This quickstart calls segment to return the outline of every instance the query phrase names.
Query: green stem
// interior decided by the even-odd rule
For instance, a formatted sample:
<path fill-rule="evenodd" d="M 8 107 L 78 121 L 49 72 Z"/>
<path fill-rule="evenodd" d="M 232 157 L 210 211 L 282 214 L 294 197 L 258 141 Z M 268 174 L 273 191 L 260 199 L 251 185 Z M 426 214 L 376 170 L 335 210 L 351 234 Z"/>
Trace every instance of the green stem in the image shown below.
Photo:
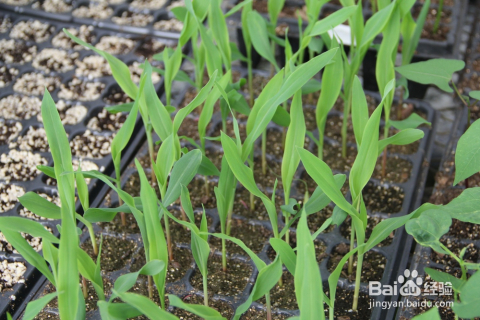
<path fill-rule="evenodd" d="M 388 151 L 386 146 L 384 150 L 383 149 L 382 164 L 382 178 L 385 178 L 386 174 L 387 159 L 387 155 Z M 382 139 L 387 139 L 389 135 L 389 126 L 387 125 L 385 125 L 384 130 L 384 138 Z"/>
<path fill-rule="evenodd" d="M 355 244 L 355 228 L 352 220 L 351 226 L 350 245 L 350 250 L 351 252 L 354 248 Z M 348 270 L 348 274 L 352 274 L 353 273 L 353 269 L 354 259 L 353 254 L 349 259 Z"/>
<path fill-rule="evenodd" d="M 377 5 L 376 0 L 371 0 L 372 13 L 375 13 L 377 10 Z"/>
<path fill-rule="evenodd" d="M 226 240 L 222 238 L 222 268 L 225 273 L 227 270 L 226 252 Z"/>
<path fill-rule="evenodd" d="M 347 157 L 347 135 L 348 121 L 350 112 L 351 104 L 351 96 L 350 92 L 346 92 L 346 99 L 344 102 L 343 119 L 341 132 L 342 138 L 342 157 L 345 158 Z"/>
<path fill-rule="evenodd" d="M 352 310 L 356 311 L 358 307 L 358 303 L 360 286 L 362 269 L 363 261 L 363 257 L 364 259 L 363 253 L 358 252 L 358 260 L 356 270 L 355 286 L 353 303 L 352 306 Z"/>
<path fill-rule="evenodd" d="M 262 134 L 262 147 L 261 145 L 262 152 L 261 161 L 262 171 L 263 175 L 266 175 L 267 168 L 266 153 L 266 142 L 267 138 L 266 133 L 266 129 Z"/>
<path fill-rule="evenodd" d="M 251 53 L 251 49 L 249 48 L 247 48 L 247 56 L 248 60 L 247 64 L 248 68 L 248 81 L 249 93 L 249 97 L 250 107 L 253 107 L 254 103 L 253 81 L 253 70 Z"/>
<path fill-rule="evenodd" d="M 444 0 L 440 0 L 437 11 L 437 13 L 433 29 L 434 34 L 435 33 L 437 33 L 439 26 L 441 18 L 441 15 L 443 10 Z"/>
<path fill-rule="evenodd" d="M 148 294 L 150 299 L 153 299 L 153 280 L 151 275 L 149 275 L 148 278 Z"/>
<path fill-rule="evenodd" d="M 265 295 L 267 307 L 267 320 L 272 320 L 271 302 L 270 299 L 270 292 L 269 292 Z"/>
<path fill-rule="evenodd" d="M 468 280 L 466 279 L 467 273 L 467 271 L 464 264 L 464 261 L 446 247 L 443 243 L 439 242 L 441 248 L 445 251 L 453 258 L 459 263 L 462 273 L 461 279 L 464 280 Z"/>
<path fill-rule="evenodd" d="M 205 174 L 204 179 L 204 187 L 205 193 L 208 199 L 209 197 L 210 199 L 210 191 L 208 178 Z"/>
<path fill-rule="evenodd" d="M 208 294 L 207 279 L 206 275 L 203 275 L 203 283 L 204 299 L 204 305 L 208 307 Z"/>
<path fill-rule="evenodd" d="M 88 291 L 86 279 L 82 276 L 82 290 L 85 301 L 88 297 Z"/>
<path fill-rule="evenodd" d="M 94 255 L 97 256 L 98 254 L 98 248 L 96 240 L 95 235 L 92 224 L 86 224 L 89 233 L 90 239 L 91 237 L 92 246 L 94 251 Z"/>
<path fill-rule="evenodd" d="M 251 212 L 255 211 L 255 198 L 253 194 L 251 192 L 250 195 L 250 210 Z"/>

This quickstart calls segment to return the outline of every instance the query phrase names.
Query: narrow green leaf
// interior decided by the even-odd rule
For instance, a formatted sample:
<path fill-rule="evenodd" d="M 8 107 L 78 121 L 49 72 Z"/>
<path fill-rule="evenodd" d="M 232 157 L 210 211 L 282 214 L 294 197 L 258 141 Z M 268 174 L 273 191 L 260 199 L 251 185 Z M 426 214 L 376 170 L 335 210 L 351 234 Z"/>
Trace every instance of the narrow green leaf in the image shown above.
<path fill-rule="evenodd" d="M 42 197 L 34 192 L 28 192 L 19 198 L 20 203 L 27 209 L 36 214 L 45 218 L 57 220 L 61 219 L 61 210 L 58 206 Z"/>
<path fill-rule="evenodd" d="M 424 119 L 416 113 L 412 113 L 409 117 L 403 120 L 398 121 L 390 120 L 390 124 L 394 127 L 399 130 L 409 129 L 409 128 L 413 129 L 418 127 L 424 124 L 431 126 L 431 123 Z"/>
<path fill-rule="evenodd" d="M 169 299 L 170 305 L 187 311 L 207 320 L 222 320 L 227 318 L 222 317 L 220 313 L 214 309 L 207 306 L 202 305 L 188 304 L 184 303 L 181 299 L 174 295 L 168 295 Z"/>
<path fill-rule="evenodd" d="M 130 293 L 120 293 L 113 289 L 112 292 L 118 296 L 127 303 L 140 311 L 151 320 L 179 320 L 179 318 L 172 314 L 158 307 L 153 301 L 146 297 L 138 294 Z"/>
<path fill-rule="evenodd" d="M 323 34 L 346 21 L 356 10 L 358 6 L 348 6 L 336 11 L 330 15 L 316 22 L 311 31 L 309 36 L 315 36 Z"/>
<path fill-rule="evenodd" d="M 418 140 L 422 139 L 424 136 L 424 131 L 417 129 L 406 129 L 396 133 L 396 134 L 385 139 L 380 140 L 378 146 L 378 157 L 384 149 L 389 145 L 407 145 Z"/>
<path fill-rule="evenodd" d="M 48 303 L 56 297 L 57 297 L 58 293 L 57 292 L 53 292 L 45 295 L 40 298 L 35 300 L 28 303 L 24 314 L 22 319 L 29 320 L 33 320 L 44 308 Z"/>

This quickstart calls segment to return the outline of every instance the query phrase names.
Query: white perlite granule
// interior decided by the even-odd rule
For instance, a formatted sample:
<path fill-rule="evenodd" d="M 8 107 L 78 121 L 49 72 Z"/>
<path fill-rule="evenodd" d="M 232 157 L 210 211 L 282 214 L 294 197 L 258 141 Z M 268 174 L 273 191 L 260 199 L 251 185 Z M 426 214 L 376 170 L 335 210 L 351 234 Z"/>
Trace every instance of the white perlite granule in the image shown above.
<path fill-rule="evenodd" d="M 19 214 L 20 216 L 36 220 L 52 220 L 54 219 L 46 218 L 42 217 L 35 214 L 29 210 L 22 206 L 20 210 L 19 209 Z M 61 206 L 61 202 L 59 197 L 55 195 L 53 196 L 43 193 L 39 193 L 37 192 L 38 195 L 52 203 L 53 203 L 60 207 Z"/>
<path fill-rule="evenodd" d="M 68 36 L 61 30 L 52 40 L 52 45 L 56 47 L 66 49 L 81 50 L 85 49 L 85 47 L 76 43 Z M 94 27 L 90 25 L 82 25 L 79 29 L 75 28 L 66 28 L 71 34 L 88 43 L 93 43 L 96 38 L 94 32 Z"/>
<path fill-rule="evenodd" d="M 76 9 L 72 12 L 73 16 L 81 18 L 89 18 L 97 20 L 103 20 L 109 18 L 113 13 L 113 9 L 104 3 L 99 3 L 91 2 L 88 7 L 86 6 L 81 6 Z"/>
<path fill-rule="evenodd" d="M 121 112 L 113 114 L 108 112 L 106 109 L 102 109 L 96 116 L 90 119 L 87 125 L 87 128 L 99 132 L 105 130 L 112 131 L 116 131 L 120 129 L 124 122 L 125 122 L 126 118 L 125 114 L 121 113 Z"/>
<path fill-rule="evenodd" d="M 113 139 L 113 135 L 98 135 L 92 134 L 91 130 L 87 130 L 83 135 L 78 135 L 70 142 L 70 146 L 72 151 L 72 155 L 77 157 L 86 158 L 102 158 L 110 154 L 111 150 L 111 143 Z"/>
<path fill-rule="evenodd" d="M 10 18 L 8 17 L 0 17 L 0 33 L 4 33 L 8 31 L 12 26 L 12 22 Z"/>
<path fill-rule="evenodd" d="M 111 70 L 109 65 L 105 58 L 100 56 L 92 55 L 86 57 L 82 60 L 76 60 L 75 63 L 77 66 L 75 73 L 77 76 L 81 76 L 86 77 L 90 80 L 101 77 L 106 76 L 111 76 Z"/>
<path fill-rule="evenodd" d="M 159 9 L 162 7 L 166 4 L 167 0 L 133 0 L 130 4 L 130 6 L 139 9 L 152 9 L 154 10 Z"/>
<path fill-rule="evenodd" d="M 11 39 L 10 40 L 2 39 L 0 42 L 0 61 L 4 61 L 6 63 L 14 63 L 23 64 L 26 62 L 30 62 L 37 53 L 37 46 L 29 46 L 22 41 L 15 40 Z"/>
<path fill-rule="evenodd" d="M 134 49 L 135 45 L 135 41 L 128 39 L 115 36 L 103 36 L 100 40 L 96 45 L 98 49 L 105 51 L 111 54 L 124 54 L 128 53 Z"/>
<path fill-rule="evenodd" d="M 21 232 L 22 236 L 35 251 L 38 252 L 42 250 L 42 238 L 40 237 L 33 237 L 25 233 Z M 18 251 L 9 243 L 1 231 L 0 234 L 0 252 L 5 252 L 9 254 L 18 254 Z M 53 233 L 52 232 L 51 228 L 47 227 L 44 228 L 51 233 Z"/>
<path fill-rule="evenodd" d="M 43 23 L 38 20 L 29 20 L 27 21 L 22 21 L 16 24 L 12 29 L 10 33 L 10 37 L 16 39 L 29 40 L 34 42 L 39 43 L 46 41 L 53 33 L 56 28 L 46 23 Z"/>
<path fill-rule="evenodd" d="M 69 11 L 72 9 L 72 5 L 69 4 L 62 0 L 43 0 L 35 2 L 32 6 L 33 8 L 43 10 L 47 12 L 57 13 L 61 13 Z"/>
<path fill-rule="evenodd" d="M 26 181 L 33 180 L 40 172 L 36 167 L 39 165 L 47 165 L 47 160 L 40 155 L 28 151 L 24 151 L 10 150 L 8 154 L 3 153 L 0 157 L 0 179 L 10 183 L 10 180 Z"/>
<path fill-rule="evenodd" d="M 30 4 L 32 0 L 0 0 L 0 2 L 10 5 L 17 6 L 24 6 Z"/>
<path fill-rule="evenodd" d="M 33 61 L 32 66 L 37 69 L 42 70 L 48 73 L 52 71 L 55 71 L 63 73 L 73 69 L 74 67 L 74 62 L 78 57 L 80 53 L 68 53 L 67 51 L 58 49 L 46 48 L 39 52 Z"/>
<path fill-rule="evenodd" d="M 10 95 L 5 97 L 0 100 L 0 117 L 7 119 L 23 120 L 24 119 L 26 120 L 40 113 L 41 107 L 41 100 L 36 97 L 29 97 L 17 95 Z"/>
<path fill-rule="evenodd" d="M 168 31 L 181 32 L 183 28 L 183 22 L 180 21 L 174 18 L 167 20 L 161 20 L 155 23 L 153 27 L 158 30 Z"/>
<path fill-rule="evenodd" d="M 56 104 L 57 109 L 59 113 L 61 120 L 64 125 L 74 125 L 80 122 L 87 114 L 88 110 L 85 106 L 81 105 L 73 105 L 64 101 L 65 100 L 59 100 Z M 43 121 L 42 117 L 40 112 L 37 116 L 37 120 L 42 123 Z"/>
<path fill-rule="evenodd" d="M 22 129 L 22 125 L 21 123 L 16 121 L 14 122 L 7 122 L 3 119 L 0 118 L 0 145 L 6 144 L 14 140 L 18 135 Z"/>
<path fill-rule="evenodd" d="M 169 10 L 169 11 L 174 8 L 179 7 L 185 7 L 185 3 L 184 0 L 178 0 L 176 1 L 172 1 L 172 2 L 168 7 L 167 5 L 167 10 Z"/>
<path fill-rule="evenodd" d="M 9 68 L 6 66 L 1 66 L 0 69 L 0 88 L 2 88 L 8 85 L 13 79 L 15 77 L 18 75 L 18 69 L 13 68 Z"/>
<path fill-rule="evenodd" d="M 66 84 L 62 83 L 60 88 L 60 92 L 58 93 L 58 97 L 64 99 L 68 100 L 91 101 L 98 99 L 105 87 L 105 84 L 101 82 L 93 82 L 83 81 L 78 78 L 74 78 Z"/>
<path fill-rule="evenodd" d="M 7 260 L 3 260 L 0 264 L 0 293 L 5 289 L 13 287 L 16 283 L 25 283 L 23 276 L 26 270 L 26 265 L 22 262 L 8 262 Z"/>
<path fill-rule="evenodd" d="M 19 78 L 18 78 L 13 87 L 14 91 L 28 95 L 43 95 L 45 91 L 45 87 L 49 92 L 53 92 L 60 82 L 58 77 L 53 77 L 45 76 L 40 73 L 31 72 L 24 74 Z"/>
<path fill-rule="evenodd" d="M 122 25 L 134 26 L 139 27 L 144 27 L 146 26 L 153 21 L 153 16 L 149 14 L 139 13 L 128 11 L 123 11 L 121 15 L 122 16 L 118 16 L 112 17 L 112 21 L 117 24 Z"/>
<path fill-rule="evenodd" d="M 103 166 L 99 168 L 97 164 L 91 161 L 80 159 L 82 160 L 74 159 L 73 159 L 72 163 L 74 171 L 78 170 L 80 162 L 81 162 L 81 170 L 84 171 L 89 171 L 94 170 L 102 172 L 105 170 L 105 167 Z M 47 177 L 45 181 L 46 184 L 50 186 L 56 186 L 56 180 L 52 178 L 48 177 Z M 91 179 L 89 178 L 85 178 L 85 183 L 90 184 Z"/>
<path fill-rule="evenodd" d="M 12 149 L 18 148 L 20 150 L 25 151 L 29 151 L 46 152 L 50 150 L 45 130 L 44 128 L 37 128 L 30 126 L 26 134 L 20 137 L 16 141 L 9 143 L 9 148 Z"/>
<path fill-rule="evenodd" d="M 16 185 L 10 184 L 6 184 L 0 183 L 0 213 L 6 212 L 14 208 L 14 207 L 18 201 L 18 198 L 25 194 L 25 190 L 21 187 Z"/>
<path fill-rule="evenodd" d="M 138 84 L 140 82 L 140 78 L 143 70 L 144 69 L 140 68 L 141 63 L 135 61 L 133 64 L 129 66 L 129 69 L 131 74 L 131 78 L 133 81 L 134 82 Z M 152 72 L 152 81 L 154 84 L 159 82 L 160 80 L 161 79 L 159 74 L 155 72 Z"/>

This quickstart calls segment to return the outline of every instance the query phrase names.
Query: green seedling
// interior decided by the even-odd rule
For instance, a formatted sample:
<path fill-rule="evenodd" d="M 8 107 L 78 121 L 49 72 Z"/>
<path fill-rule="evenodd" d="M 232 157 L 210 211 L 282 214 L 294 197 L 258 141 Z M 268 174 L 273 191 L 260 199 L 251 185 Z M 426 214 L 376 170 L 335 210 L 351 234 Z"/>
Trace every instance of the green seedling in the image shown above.
<path fill-rule="evenodd" d="M 441 17 L 443 12 L 444 0 L 439 0 L 439 2 L 437 10 L 436 18 L 434 23 L 433 32 L 436 33 L 438 32 L 439 24 L 440 26 Z"/>
<path fill-rule="evenodd" d="M 438 253 L 450 256 L 453 259 L 459 264 L 461 271 L 461 275 L 460 280 L 448 273 L 430 268 L 425 268 L 426 273 L 430 275 L 432 279 L 438 282 L 447 282 L 451 283 L 454 293 L 454 301 L 453 310 L 455 313 L 455 318 L 474 318 L 480 316 L 480 309 L 478 303 L 478 296 L 480 281 L 480 273 L 476 270 L 480 270 L 480 264 L 469 262 L 464 260 L 464 256 L 469 246 L 464 247 L 458 255 L 453 252 L 439 240 L 449 231 L 453 218 L 461 221 L 476 224 L 480 224 L 480 216 L 477 209 L 480 204 L 480 188 L 470 188 L 464 190 L 459 196 L 446 205 L 442 206 L 430 205 L 430 209 L 423 212 L 415 218 L 406 223 L 406 231 L 415 238 L 420 245 L 431 248 Z M 468 270 L 475 270 L 475 272 L 471 277 L 467 278 Z"/>

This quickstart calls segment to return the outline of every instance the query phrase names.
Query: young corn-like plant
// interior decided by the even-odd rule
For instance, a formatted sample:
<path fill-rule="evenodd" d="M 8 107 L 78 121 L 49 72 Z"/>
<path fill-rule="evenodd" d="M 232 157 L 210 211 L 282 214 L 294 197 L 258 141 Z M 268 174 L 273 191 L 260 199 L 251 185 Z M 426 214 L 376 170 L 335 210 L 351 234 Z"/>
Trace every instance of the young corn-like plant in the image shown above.
<path fill-rule="evenodd" d="M 414 128 L 401 135 L 399 134 L 388 139 L 379 141 L 379 126 L 384 98 L 370 118 L 368 116 L 368 109 L 365 97 L 359 80 L 355 77 L 353 92 L 355 104 L 352 113 L 355 135 L 359 149 L 349 177 L 349 182 L 352 204 L 347 202 L 335 184 L 331 170 L 324 162 L 305 150 L 299 150 L 302 161 L 307 172 L 323 190 L 328 197 L 341 209 L 352 218 L 351 249 L 352 251 L 356 242 L 359 248 L 365 243 L 365 232 L 367 225 L 367 212 L 362 195 L 362 191 L 373 173 L 377 157 L 389 143 L 396 143 L 400 144 L 409 143 L 423 136 L 423 132 Z M 361 272 L 365 250 L 360 249 L 357 253 L 357 264 L 354 299 L 352 309 L 356 311 L 358 304 Z M 385 90 L 386 94 L 394 88 L 394 81 L 391 81 Z M 353 257 L 349 262 L 349 272 L 353 273 Z M 401 138 L 406 135 L 408 139 Z"/>
<path fill-rule="evenodd" d="M 67 136 L 56 107 L 49 93 L 45 91 L 41 109 L 47 138 L 51 151 L 54 163 L 53 172 L 57 180 L 58 191 L 61 201 L 61 208 L 32 193 L 27 193 L 20 201 L 24 203 L 37 215 L 52 219 L 61 220 L 61 225 L 56 226 L 60 233 L 60 241 L 49 232 L 39 223 L 25 218 L 9 217 L 1 217 L 0 229 L 8 241 L 26 260 L 40 271 L 55 287 L 56 291 L 28 304 L 25 314 L 23 319 L 32 319 L 56 296 L 61 319 L 85 319 L 85 302 L 82 290 L 79 286 L 79 272 L 85 278 L 92 282 L 100 300 L 104 300 L 103 283 L 100 273 L 99 256 L 96 264 L 79 246 L 79 235 L 76 223 L 78 215 L 75 208 L 75 173 L 73 169 L 71 152 Z M 21 232 L 42 238 L 43 250 L 43 257 L 33 249 L 21 235 Z M 89 207 L 84 187 L 79 178 L 77 179 L 79 196 L 84 207 Z M 51 268 L 51 272 L 47 265 L 47 261 Z M 53 245 L 58 243 L 58 248 Z"/>

